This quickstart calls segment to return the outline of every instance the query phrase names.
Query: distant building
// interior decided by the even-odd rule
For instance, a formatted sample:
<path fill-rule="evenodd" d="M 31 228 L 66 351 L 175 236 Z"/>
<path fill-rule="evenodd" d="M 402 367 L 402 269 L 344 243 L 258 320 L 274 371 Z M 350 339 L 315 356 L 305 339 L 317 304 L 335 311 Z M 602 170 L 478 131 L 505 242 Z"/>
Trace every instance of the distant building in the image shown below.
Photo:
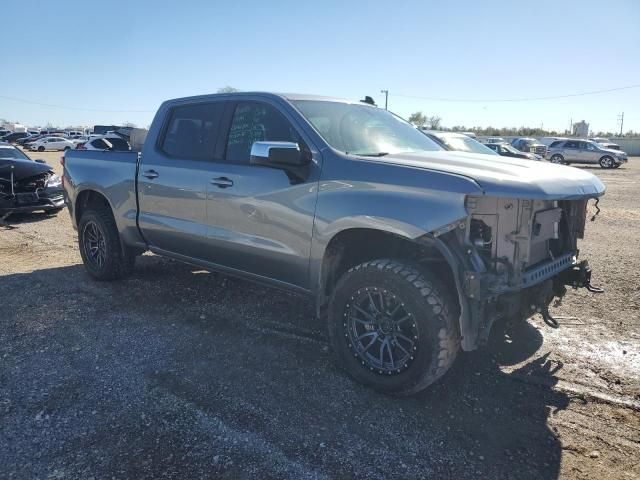
<path fill-rule="evenodd" d="M 584 138 L 588 137 L 589 131 L 589 123 L 586 123 L 583 119 L 579 122 L 573 123 L 573 127 L 572 134 L 574 136 L 580 137 L 584 137 Z"/>

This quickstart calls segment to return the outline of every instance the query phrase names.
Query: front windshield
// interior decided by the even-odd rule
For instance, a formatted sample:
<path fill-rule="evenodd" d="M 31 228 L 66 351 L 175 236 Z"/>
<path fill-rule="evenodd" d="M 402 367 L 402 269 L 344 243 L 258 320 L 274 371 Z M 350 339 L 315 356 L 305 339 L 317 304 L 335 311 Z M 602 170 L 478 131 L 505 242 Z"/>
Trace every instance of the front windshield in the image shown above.
<path fill-rule="evenodd" d="M 448 146 L 451 150 L 484 154 L 497 155 L 495 151 L 483 145 L 477 141 L 469 137 L 465 136 L 443 135 L 434 134 L 439 138 Z"/>
<path fill-rule="evenodd" d="M 443 150 L 435 142 L 406 122 L 388 111 L 365 105 L 323 101 L 307 100 L 301 100 L 293 102 L 305 118 L 309 121 L 328 144 L 337 150 L 351 154 L 369 156 L 380 156 L 386 154 Z"/>
<path fill-rule="evenodd" d="M 31 159 L 20 150 L 16 148 L 12 147 L 4 147 L 0 146 L 0 158 L 5 159 L 16 159 L 29 160 Z"/>

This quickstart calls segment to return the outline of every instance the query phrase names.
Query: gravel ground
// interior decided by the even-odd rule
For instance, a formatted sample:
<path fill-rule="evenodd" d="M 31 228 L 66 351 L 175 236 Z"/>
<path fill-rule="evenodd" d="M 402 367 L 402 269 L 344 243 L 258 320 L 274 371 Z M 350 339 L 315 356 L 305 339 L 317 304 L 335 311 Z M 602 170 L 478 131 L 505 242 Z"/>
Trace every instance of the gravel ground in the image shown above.
<path fill-rule="evenodd" d="M 37 214 L 12 219 L 15 228 L 0 231 L 0 478 L 442 478 L 621 479 L 640 478 L 640 255 L 637 240 L 640 235 L 640 158 L 631 158 L 630 164 L 612 172 L 592 169 L 609 187 L 596 221 L 588 225 L 581 255 L 592 263 L 595 284 L 608 289 L 604 296 L 571 291 L 555 314 L 567 316 L 559 330 L 551 330 L 537 316 L 525 323 L 497 327 L 486 349 L 461 355 L 451 372 L 429 390 L 414 397 L 401 399 L 377 394 L 351 381 L 334 365 L 323 325 L 315 320 L 310 300 L 149 255 L 142 257 L 132 278 L 120 282 L 98 283 L 90 280 L 82 267 L 75 234 L 65 210 L 56 216 Z M 38 154 L 59 170 L 57 153 Z"/>

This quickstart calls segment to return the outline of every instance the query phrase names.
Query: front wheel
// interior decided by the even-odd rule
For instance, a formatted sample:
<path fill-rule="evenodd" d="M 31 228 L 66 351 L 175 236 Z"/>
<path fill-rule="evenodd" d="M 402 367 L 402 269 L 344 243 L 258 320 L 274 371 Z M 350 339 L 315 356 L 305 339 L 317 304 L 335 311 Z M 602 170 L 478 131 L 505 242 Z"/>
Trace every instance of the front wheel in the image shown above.
<path fill-rule="evenodd" d="M 37 152 L 43 152 L 45 151 L 45 147 L 43 146 L 39 146 L 37 150 L 39 151 Z"/>
<path fill-rule="evenodd" d="M 613 158 L 609 156 L 603 156 L 599 161 L 601 168 L 605 169 L 609 169 L 614 167 L 615 163 Z"/>
<path fill-rule="evenodd" d="M 563 155 L 555 154 L 550 158 L 550 162 L 552 163 L 559 164 L 563 164 L 564 162 L 564 158 L 561 156 Z"/>
<path fill-rule="evenodd" d="M 127 253 L 121 244 L 118 230 L 111 211 L 105 207 L 97 207 L 84 212 L 80 220 L 78 229 L 80 253 L 86 269 L 91 276 L 98 280 L 113 280 L 123 278 L 132 273 L 136 256 Z"/>
<path fill-rule="evenodd" d="M 329 314 L 329 331 L 332 344 L 342 367 L 359 382 L 384 392 L 405 395 L 416 393 L 433 383 L 446 373 L 453 363 L 459 350 L 460 338 L 456 314 L 458 308 L 456 300 L 447 293 L 447 287 L 434 276 L 411 265 L 388 259 L 380 259 L 361 264 L 352 268 L 342 276 L 333 293 Z"/>

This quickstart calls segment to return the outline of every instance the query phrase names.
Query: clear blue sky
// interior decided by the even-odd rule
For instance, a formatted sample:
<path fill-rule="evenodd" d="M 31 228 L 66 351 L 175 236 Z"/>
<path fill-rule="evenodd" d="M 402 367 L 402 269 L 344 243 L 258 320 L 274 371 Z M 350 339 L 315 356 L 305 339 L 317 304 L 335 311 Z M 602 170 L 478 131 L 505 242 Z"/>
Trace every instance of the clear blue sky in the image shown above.
<path fill-rule="evenodd" d="M 320 94 L 360 99 L 367 93 L 383 104 L 382 88 L 390 91 L 389 108 L 404 117 L 417 110 L 441 116 L 445 126 L 539 126 L 556 129 L 566 129 L 570 118 L 589 121 L 593 130 L 616 130 L 617 115 L 625 111 L 625 129 L 640 131 L 640 88 L 573 98 L 512 103 L 489 102 L 451 102 L 406 98 L 398 95 L 464 99 L 495 99 L 552 96 L 640 84 L 640 1 L 434 1 L 232 1 L 60 1 L 2 2 L 0 95 L 43 103 L 95 110 L 125 110 L 129 112 L 100 112 L 33 105 L 0 97 L 0 117 L 37 126 L 50 122 L 59 126 L 130 121 L 145 127 L 163 99 L 213 92 L 227 84 L 240 89 Z"/>

